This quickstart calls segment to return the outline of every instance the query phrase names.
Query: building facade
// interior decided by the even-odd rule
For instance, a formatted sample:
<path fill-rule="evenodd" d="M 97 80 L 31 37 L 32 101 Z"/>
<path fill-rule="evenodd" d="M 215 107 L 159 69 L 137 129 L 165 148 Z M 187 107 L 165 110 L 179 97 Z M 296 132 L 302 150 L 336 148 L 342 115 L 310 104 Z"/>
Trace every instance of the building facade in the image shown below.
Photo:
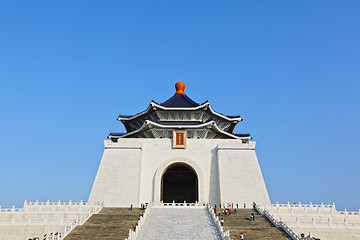
<path fill-rule="evenodd" d="M 119 115 L 118 120 L 122 122 L 126 129 L 127 133 L 110 133 L 105 143 L 105 150 L 89 198 L 89 202 L 97 201 L 104 202 L 106 207 L 124 207 L 132 205 L 138 206 L 142 203 L 179 202 L 195 202 L 216 204 L 232 202 L 237 203 L 246 203 L 248 207 L 254 202 L 262 205 L 270 204 L 269 198 L 265 184 L 255 152 L 255 142 L 251 140 L 250 134 L 237 134 L 233 133 L 235 126 L 242 120 L 240 116 L 225 116 L 213 110 L 209 102 L 199 104 L 190 99 L 184 92 L 185 84 L 180 82 L 175 85 L 176 93 L 168 100 L 160 104 L 152 101 L 146 111 L 133 115 Z"/>

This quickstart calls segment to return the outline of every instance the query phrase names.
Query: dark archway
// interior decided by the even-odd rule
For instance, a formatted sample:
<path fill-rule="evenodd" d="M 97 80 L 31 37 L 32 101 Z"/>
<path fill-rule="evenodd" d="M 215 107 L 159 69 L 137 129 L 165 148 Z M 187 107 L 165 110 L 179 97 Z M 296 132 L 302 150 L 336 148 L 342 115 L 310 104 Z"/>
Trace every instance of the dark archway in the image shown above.
<path fill-rule="evenodd" d="M 174 201 L 179 203 L 185 201 L 191 203 L 198 201 L 198 180 L 197 175 L 194 169 L 188 165 L 180 163 L 170 165 L 162 177 L 161 183 L 161 200 L 166 203 L 169 203 Z"/>

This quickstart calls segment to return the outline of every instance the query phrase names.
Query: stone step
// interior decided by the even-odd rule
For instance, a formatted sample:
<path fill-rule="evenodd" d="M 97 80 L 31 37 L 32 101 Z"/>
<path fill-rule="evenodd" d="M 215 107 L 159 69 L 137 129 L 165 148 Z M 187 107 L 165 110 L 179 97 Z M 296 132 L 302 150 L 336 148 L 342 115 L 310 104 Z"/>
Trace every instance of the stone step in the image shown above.
<path fill-rule="evenodd" d="M 104 208 L 97 214 L 95 214 L 88 219 L 88 221 L 81 226 L 77 226 L 64 240 L 86 240 L 119 239 L 123 240 L 128 237 L 129 229 L 134 229 L 141 215 L 144 211 L 138 208 L 133 208 L 131 211 L 127 208 Z"/>
<path fill-rule="evenodd" d="M 204 240 L 221 239 L 219 231 L 207 211 L 204 207 L 153 207 L 148 216 L 143 227 L 139 233 L 138 239 L 141 240 L 192 240 Z"/>
<path fill-rule="evenodd" d="M 230 237 L 235 240 L 240 239 L 240 234 L 243 233 L 244 239 L 249 240 L 286 240 L 291 239 L 286 233 L 280 230 L 273 225 L 264 217 L 263 217 L 255 211 L 251 209 L 235 209 L 231 209 L 232 213 L 229 217 L 222 214 L 219 216 L 224 218 L 224 231 L 230 230 Z M 255 216 L 254 221 L 251 221 L 250 215 L 252 212 Z M 217 209 L 217 213 L 221 212 L 221 209 Z"/>

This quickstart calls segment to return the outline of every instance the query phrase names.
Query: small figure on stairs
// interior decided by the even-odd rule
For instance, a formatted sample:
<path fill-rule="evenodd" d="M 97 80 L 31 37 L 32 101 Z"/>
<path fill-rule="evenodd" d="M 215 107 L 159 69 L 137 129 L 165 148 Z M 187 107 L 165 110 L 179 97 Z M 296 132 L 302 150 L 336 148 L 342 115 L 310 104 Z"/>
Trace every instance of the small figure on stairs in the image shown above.
<path fill-rule="evenodd" d="M 243 240 L 244 238 L 243 233 L 240 234 L 240 239 Z"/>

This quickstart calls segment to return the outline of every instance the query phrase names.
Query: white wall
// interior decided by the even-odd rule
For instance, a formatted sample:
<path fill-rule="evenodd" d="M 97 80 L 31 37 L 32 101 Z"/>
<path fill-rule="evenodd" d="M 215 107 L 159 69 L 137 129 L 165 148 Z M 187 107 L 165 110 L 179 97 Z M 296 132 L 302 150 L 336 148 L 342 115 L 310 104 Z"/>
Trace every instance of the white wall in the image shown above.
<path fill-rule="evenodd" d="M 94 202 L 98 201 L 106 203 L 105 207 L 117 207 L 121 206 L 123 207 L 132 205 L 139 206 L 139 198 L 140 176 L 142 152 L 141 147 L 134 145 L 127 145 L 115 144 L 117 145 L 109 146 L 105 149 L 91 193 L 89 198 L 89 202 Z"/>
<path fill-rule="evenodd" d="M 105 141 L 105 151 L 88 201 L 104 201 L 105 206 L 124 207 L 134 204 L 134 206 L 147 202 L 160 202 L 161 176 L 166 172 L 166 167 L 173 163 L 180 162 L 190 165 L 197 172 L 199 184 L 199 202 L 209 202 L 213 204 L 223 202 L 246 202 L 249 206 L 253 201 L 270 203 L 268 195 L 254 149 L 255 142 L 243 144 L 239 139 L 187 139 L 186 149 L 172 149 L 172 139 L 129 139 L 121 139 L 116 143 L 109 141 Z M 231 149 L 226 148 L 231 145 Z"/>
<path fill-rule="evenodd" d="M 241 146 L 243 145 L 225 144 L 218 144 L 218 158 L 219 164 L 220 186 L 221 198 L 222 202 L 243 202 L 249 207 L 251 207 L 253 202 L 262 205 L 269 204 L 270 200 L 268 196 L 267 191 L 256 155 L 254 150 Z M 254 143 L 252 147 L 256 147 Z"/>

